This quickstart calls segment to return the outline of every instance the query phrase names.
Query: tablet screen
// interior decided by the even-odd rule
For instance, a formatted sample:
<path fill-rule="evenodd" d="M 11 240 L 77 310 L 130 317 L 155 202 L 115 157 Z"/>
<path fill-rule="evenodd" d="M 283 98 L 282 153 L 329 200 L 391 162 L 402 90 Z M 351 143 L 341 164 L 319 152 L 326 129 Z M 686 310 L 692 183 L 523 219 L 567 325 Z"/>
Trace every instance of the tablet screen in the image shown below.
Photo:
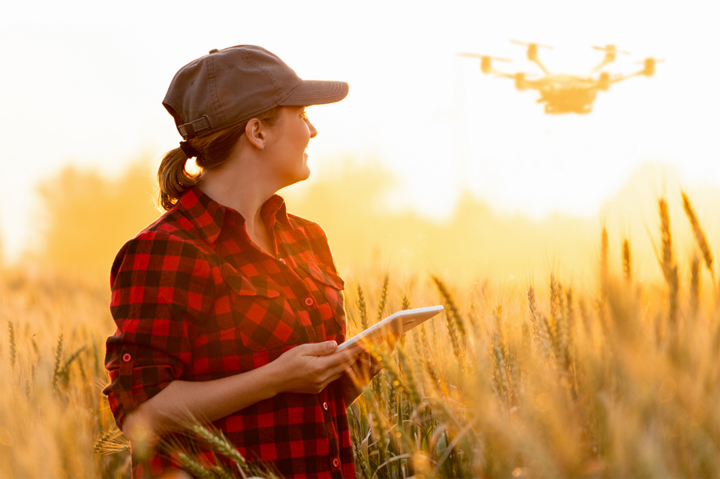
<path fill-rule="evenodd" d="M 410 330 L 441 312 L 445 308 L 441 305 L 405 310 L 397 312 L 349 339 L 337 347 L 338 352 L 360 342 L 367 341 L 374 341 L 391 334 L 395 332 L 402 334 Z"/>

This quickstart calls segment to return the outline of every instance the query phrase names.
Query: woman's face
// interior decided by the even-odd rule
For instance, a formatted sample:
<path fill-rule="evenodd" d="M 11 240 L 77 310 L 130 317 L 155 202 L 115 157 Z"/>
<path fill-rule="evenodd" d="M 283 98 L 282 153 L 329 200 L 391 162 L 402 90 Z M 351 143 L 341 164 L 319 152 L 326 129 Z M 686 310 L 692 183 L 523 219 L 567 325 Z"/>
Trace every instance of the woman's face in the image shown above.
<path fill-rule="evenodd" d="M 305 107 L 292 107 L 282 107 L 279 119 L 272 128 L 273 134 L 273 140 L 270 145 L 270 165 L 274 172 L 285 186 L 293 184 L 308 178 L 310 174 L 310 170 L 307 164 L 308 155 L 305 151 L 311 138 L 316 137 L 317 131 L 305 114 Z"/>

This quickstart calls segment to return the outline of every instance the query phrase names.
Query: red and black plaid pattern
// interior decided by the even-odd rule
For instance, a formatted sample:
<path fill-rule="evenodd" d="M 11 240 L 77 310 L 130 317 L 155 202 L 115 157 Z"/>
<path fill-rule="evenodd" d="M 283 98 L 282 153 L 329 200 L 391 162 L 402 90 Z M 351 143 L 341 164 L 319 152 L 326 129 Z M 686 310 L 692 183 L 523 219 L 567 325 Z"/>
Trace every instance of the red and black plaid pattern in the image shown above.
<path fill-rule="evenodd" d="M 284 200 L 276 194 L 263 205 L 261 213 L 275 249 L 274 257 L 251 244 L 241 214 L 222 206 L 195 187 L 183 196 L 176 206 L 122 247 L 112 267 L 111 280 L 112 292 L 111 311 L 118 329 L 107 341 L 106 365 L 112 382 L 104 389 L 119 428 L 127 413 L 162 390 L 173 380 L 208 381 L 242 373 L 267 364 L 296 345 L 330 340 L 345 341 L 345 317 L 342 291 L 345 284 L 338 275 L 325 233 L 318 224 L 286 213 Z M 284 393 L 258 403 L 215 422 L 248 461 L 265 461 L 286 477 L 356 477 L 344 400 L 335 382 L 318 395 Z M 178 465 L 169 458 L 158 455 L 142 461 L 133 456 L 133 477 L 152 477 Z"/>

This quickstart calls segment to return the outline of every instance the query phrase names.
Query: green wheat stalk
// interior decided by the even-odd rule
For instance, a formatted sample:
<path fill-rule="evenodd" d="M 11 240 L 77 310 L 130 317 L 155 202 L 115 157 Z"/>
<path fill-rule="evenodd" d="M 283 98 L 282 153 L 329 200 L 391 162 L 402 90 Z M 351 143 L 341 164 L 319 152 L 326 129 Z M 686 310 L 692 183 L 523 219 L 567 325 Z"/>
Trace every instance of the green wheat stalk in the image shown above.
<path fill-rule="evenodd" d="M 52 382 L 53 391 L 57 391 L 57 385 L 59 377 L 63 345 L 63 333 L 60 333 L 57 344 L 56 349 L 54 368 L 53 375 L 53 384 Z"/>
<path fill-rule="evenodd" d="M 360 314 L 363 330 L 367 329 L 369 326 L 367 312 L 367 307 L 362 288 L 358 283 L 357 289 L 358 291 L 358 306 Z"/>

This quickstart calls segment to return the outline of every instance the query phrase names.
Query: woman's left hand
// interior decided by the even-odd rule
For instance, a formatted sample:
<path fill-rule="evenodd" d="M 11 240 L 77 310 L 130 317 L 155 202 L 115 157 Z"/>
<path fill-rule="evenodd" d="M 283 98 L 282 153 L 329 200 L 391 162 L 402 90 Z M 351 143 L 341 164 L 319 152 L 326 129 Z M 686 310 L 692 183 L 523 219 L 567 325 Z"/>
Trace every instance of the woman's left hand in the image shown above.
<path fill-rule="evenodd" d="M 339 381 L 347 407 L 357 398 L 364 388 L 383 368 L 382 363 L 375 358 L 370 352 L 364 351 L 357 356 L 355 362 L 351 368 L 347 369 Z M 389 355 L 393 351 L 398 338 L 398 334 L 393 334 L 386 339 L 387 348 L 385 348 Z"/>

